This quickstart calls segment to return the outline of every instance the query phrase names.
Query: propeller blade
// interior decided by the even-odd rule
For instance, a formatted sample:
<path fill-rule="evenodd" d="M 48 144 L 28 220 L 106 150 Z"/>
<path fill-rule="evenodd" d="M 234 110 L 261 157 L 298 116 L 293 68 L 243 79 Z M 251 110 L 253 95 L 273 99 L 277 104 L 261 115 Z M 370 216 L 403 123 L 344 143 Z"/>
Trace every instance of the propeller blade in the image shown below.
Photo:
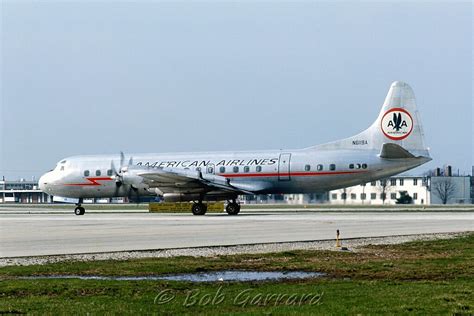
<path fill-rule="evenodd" d="M 120 153 L 120 169 L 121 171 L 124 166 L 125 156 L 122 150 Z"/>
<path fill-rule="evenodd" d="M 117 175 L 118 175 L 118 173 L 113 160 L 111 162 L 111 168 L 114 174 Z"/>
<path fill-rule="evenodd" d="M 132 185 L 130 185 L 127 196 L 129 201 L 129 203 L 132 199 L 132 193 L 134 193 L 136 194 L 135 197 L 137 205 L 139 204 L 139 199 L 140 195 L 139 193 L 139 189 Z"/>

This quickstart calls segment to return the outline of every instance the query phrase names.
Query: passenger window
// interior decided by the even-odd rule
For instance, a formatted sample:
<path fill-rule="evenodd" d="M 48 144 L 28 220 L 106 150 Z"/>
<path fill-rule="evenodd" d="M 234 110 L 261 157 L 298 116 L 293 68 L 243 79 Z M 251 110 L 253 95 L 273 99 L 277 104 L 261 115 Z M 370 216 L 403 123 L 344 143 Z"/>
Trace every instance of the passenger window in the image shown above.
<path fill-rule="evenodd" d="M 233 168 L 233 172 L 236 173 L 240 172 L 239 171 L 239 167 L 235 166 Z"/>
<path fill-rule="evenodd" d="M 225 169 L 226 171 L 225 167 L 221 166 L 220 169 L 220 173 L 225 173 Z"/>
<path fill-rule="evenodd" d="M 305 171 L 310 171 L 311 168 L 310 165 L 305 165 Z"/>
<path fill-rule="evenodd" d="M 195 170 L 200 172 L 201 171 L 201 167 L 197 167 Z"/>
<path fill-rule="evenodd" d="M 64 171 L 65 167 L 63 166 L 61 166 L 60 171 Z"/>
<path fill-rule="evenodd" d="M 354 169 L 354 164 L 350 164 L 349 167 L 349 169 Z"/>
<path fill-rule="evenodd" d="M 317 170 L 320 171 L 324 170 L 323 169 L 323 165 L 322 164 L 318 164 L 317 166 Z"/>
<path fill-rule="evenodd" d="M 85 170 L 84 172 L 84 176 L 86 176 L 86 177 L 90 175 L 90 171 L 89 170 Z"/>
<path fill-rule="evenodd" d="M 256 172 L 261 172 L 262 171 L 262 167 L 261 166 L 257 166 L 256 168 Z"/>
<path fill-rule="evenodd" d="M 336 165 L 334 164 L 330 164 L 330 165 L 329 169 L 333 171 L 336 170 Z"/>
<path fill-rule="evenodd" d="M 245 166 L 244 168 L 244 172 L 247 173 L 250 171 L 250 167 L 249 166 Z"/>
<path fill-rule="evenodd" d="M 356 169 L 360 169 L 361 168 L 361 164 L 357 163 L 359 164 L 356 164 Z"/>
<path fill-rule="evenodd" d="M 207 172 L 212 174 L 214 172 L 214 168 L 212 167 L 208 167 L 207 170 Z"/>
<path fill-rule="evenodd" d="M 95 176 L 100 176 L 101 175 L 101 171 L 100 170 L 96 170 L 95 174 L 97 175 Z"/>
<path fill-rule="evenodd" d="M 108 171 L 107 169 L 107 174 L 108 176 L 112 176 L 113 174 L 113 170 L 109 169 Z"/>
<path fill-rule="evenodd" d="M 362 163 L 362 168 L 365 169 L 367 169 L 368 165 L 364 163 L 363 165 Z"/>

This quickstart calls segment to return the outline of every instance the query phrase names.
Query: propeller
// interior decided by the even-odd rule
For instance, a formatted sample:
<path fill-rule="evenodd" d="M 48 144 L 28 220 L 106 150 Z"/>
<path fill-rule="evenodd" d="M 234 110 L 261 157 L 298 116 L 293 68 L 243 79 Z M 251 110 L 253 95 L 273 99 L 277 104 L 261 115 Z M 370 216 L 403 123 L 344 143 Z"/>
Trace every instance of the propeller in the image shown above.
<path fill-rule="evenodd" d="M 118 196 L 118 195 L 120 188 L 124 183 L 124 171 L 128 170 L 128 166 L 129 168 L 133 163 L 133 157 L 130 157 L 129 161 L 128 161 L 127 165 L 123 164 L 125 163 L 125 156 L 123 152 L 120 152 L 120 164 L 119 169 L 117 169 L 113 160 L 111 162 L 111 168 L 113 172 L 115 175 L 115 185 L 116 185 L 115 189 L 114 196 Z M 138 191 L 137 187 L 136 189 L 131 183 L 129 192 L 132 188 Z"/>
<path fill-rule="evenodd" d="M 135 198 L 136 198 L 137 207 L 140 201 L 139 198 L 140 197 L 139 190 L 138 188 L 131 184 L 127 195 L 129 201 L 130 201 L 132 197 L 132 193 L 134 193 L 136 194 Z"/>

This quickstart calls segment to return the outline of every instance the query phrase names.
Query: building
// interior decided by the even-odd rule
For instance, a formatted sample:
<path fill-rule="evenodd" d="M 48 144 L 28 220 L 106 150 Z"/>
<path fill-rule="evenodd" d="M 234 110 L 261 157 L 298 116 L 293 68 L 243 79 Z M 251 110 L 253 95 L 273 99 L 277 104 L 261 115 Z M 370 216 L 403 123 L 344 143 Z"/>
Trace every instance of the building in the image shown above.
<path fill-rule="evenodd" d="M 397 198 L 401 197 L 402 192 L 406 192 L 413 200 L 413 204 L 423 205 L 430 204 L 430 197 L 428 183 L 428 178 L 424 177 L 401 176 L 399 177 L 392 177 L 385 180 L 379 180 L 355 186 L 337 190 L 333 190 L 329 192 L 329 204 L 336 204 L 379 205 L 387 205 L 396 204 Z"/>
<path fill-rule="evenodd" d="M 50 196 L 44 193 L 39 189 L 37 181 L 27 181 L 23 179 L 18 181 L 12 181 L 0 180 L 0 203 L 49 203 L 52 201 Z"/>
<path fill-rule="evenodd" d="M 471 203 L 473 203 L 474 205 L 474 166 L 472 166 L 471 181 Z"/>
<path fill-rule="evenodd" d="M 471 187 L 472 177 L 466 176 L 430 176 L 426 177 L 418 176 L 399 176 L 346 188 L 337 190 L 333 190 L 329 192 L 329 204 L 378 205 L 391 205 L 396 204 L 398 199 L 404 194 L 409 195 L 412 199 L 412 203 L 417 205 L 438 204 L 460 204 L 471 203 Z"/>

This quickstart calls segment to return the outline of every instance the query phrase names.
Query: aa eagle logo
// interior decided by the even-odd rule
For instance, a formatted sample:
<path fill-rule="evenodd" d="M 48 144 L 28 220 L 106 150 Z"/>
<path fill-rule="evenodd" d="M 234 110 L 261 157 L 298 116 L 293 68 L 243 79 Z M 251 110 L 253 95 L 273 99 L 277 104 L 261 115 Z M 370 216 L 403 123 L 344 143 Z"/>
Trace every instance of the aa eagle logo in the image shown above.
<path fill-rule="evenodd" d="M 399 131 L 403 128 L 401 127 L 407 127 L 407 124 L 405 120 L 402 120 L 402 118 L 401 113 L 398 113 L 398 116 L 395 112 L 393 115 L 393 120 L 389 121 L 388 126 L 388 127 L 392 126 L 394 130 Z"/>
<path fill-rule="evenodd" d="M 413 121 L 411 116 L 409 112 L 402 108 L 392 108 L 386 112 L 382 118 L 381 125 L 382 131 L 387 138 L 394 140 L 401 140 L 409 136 L 412 130 L 413 126 Z"/>

